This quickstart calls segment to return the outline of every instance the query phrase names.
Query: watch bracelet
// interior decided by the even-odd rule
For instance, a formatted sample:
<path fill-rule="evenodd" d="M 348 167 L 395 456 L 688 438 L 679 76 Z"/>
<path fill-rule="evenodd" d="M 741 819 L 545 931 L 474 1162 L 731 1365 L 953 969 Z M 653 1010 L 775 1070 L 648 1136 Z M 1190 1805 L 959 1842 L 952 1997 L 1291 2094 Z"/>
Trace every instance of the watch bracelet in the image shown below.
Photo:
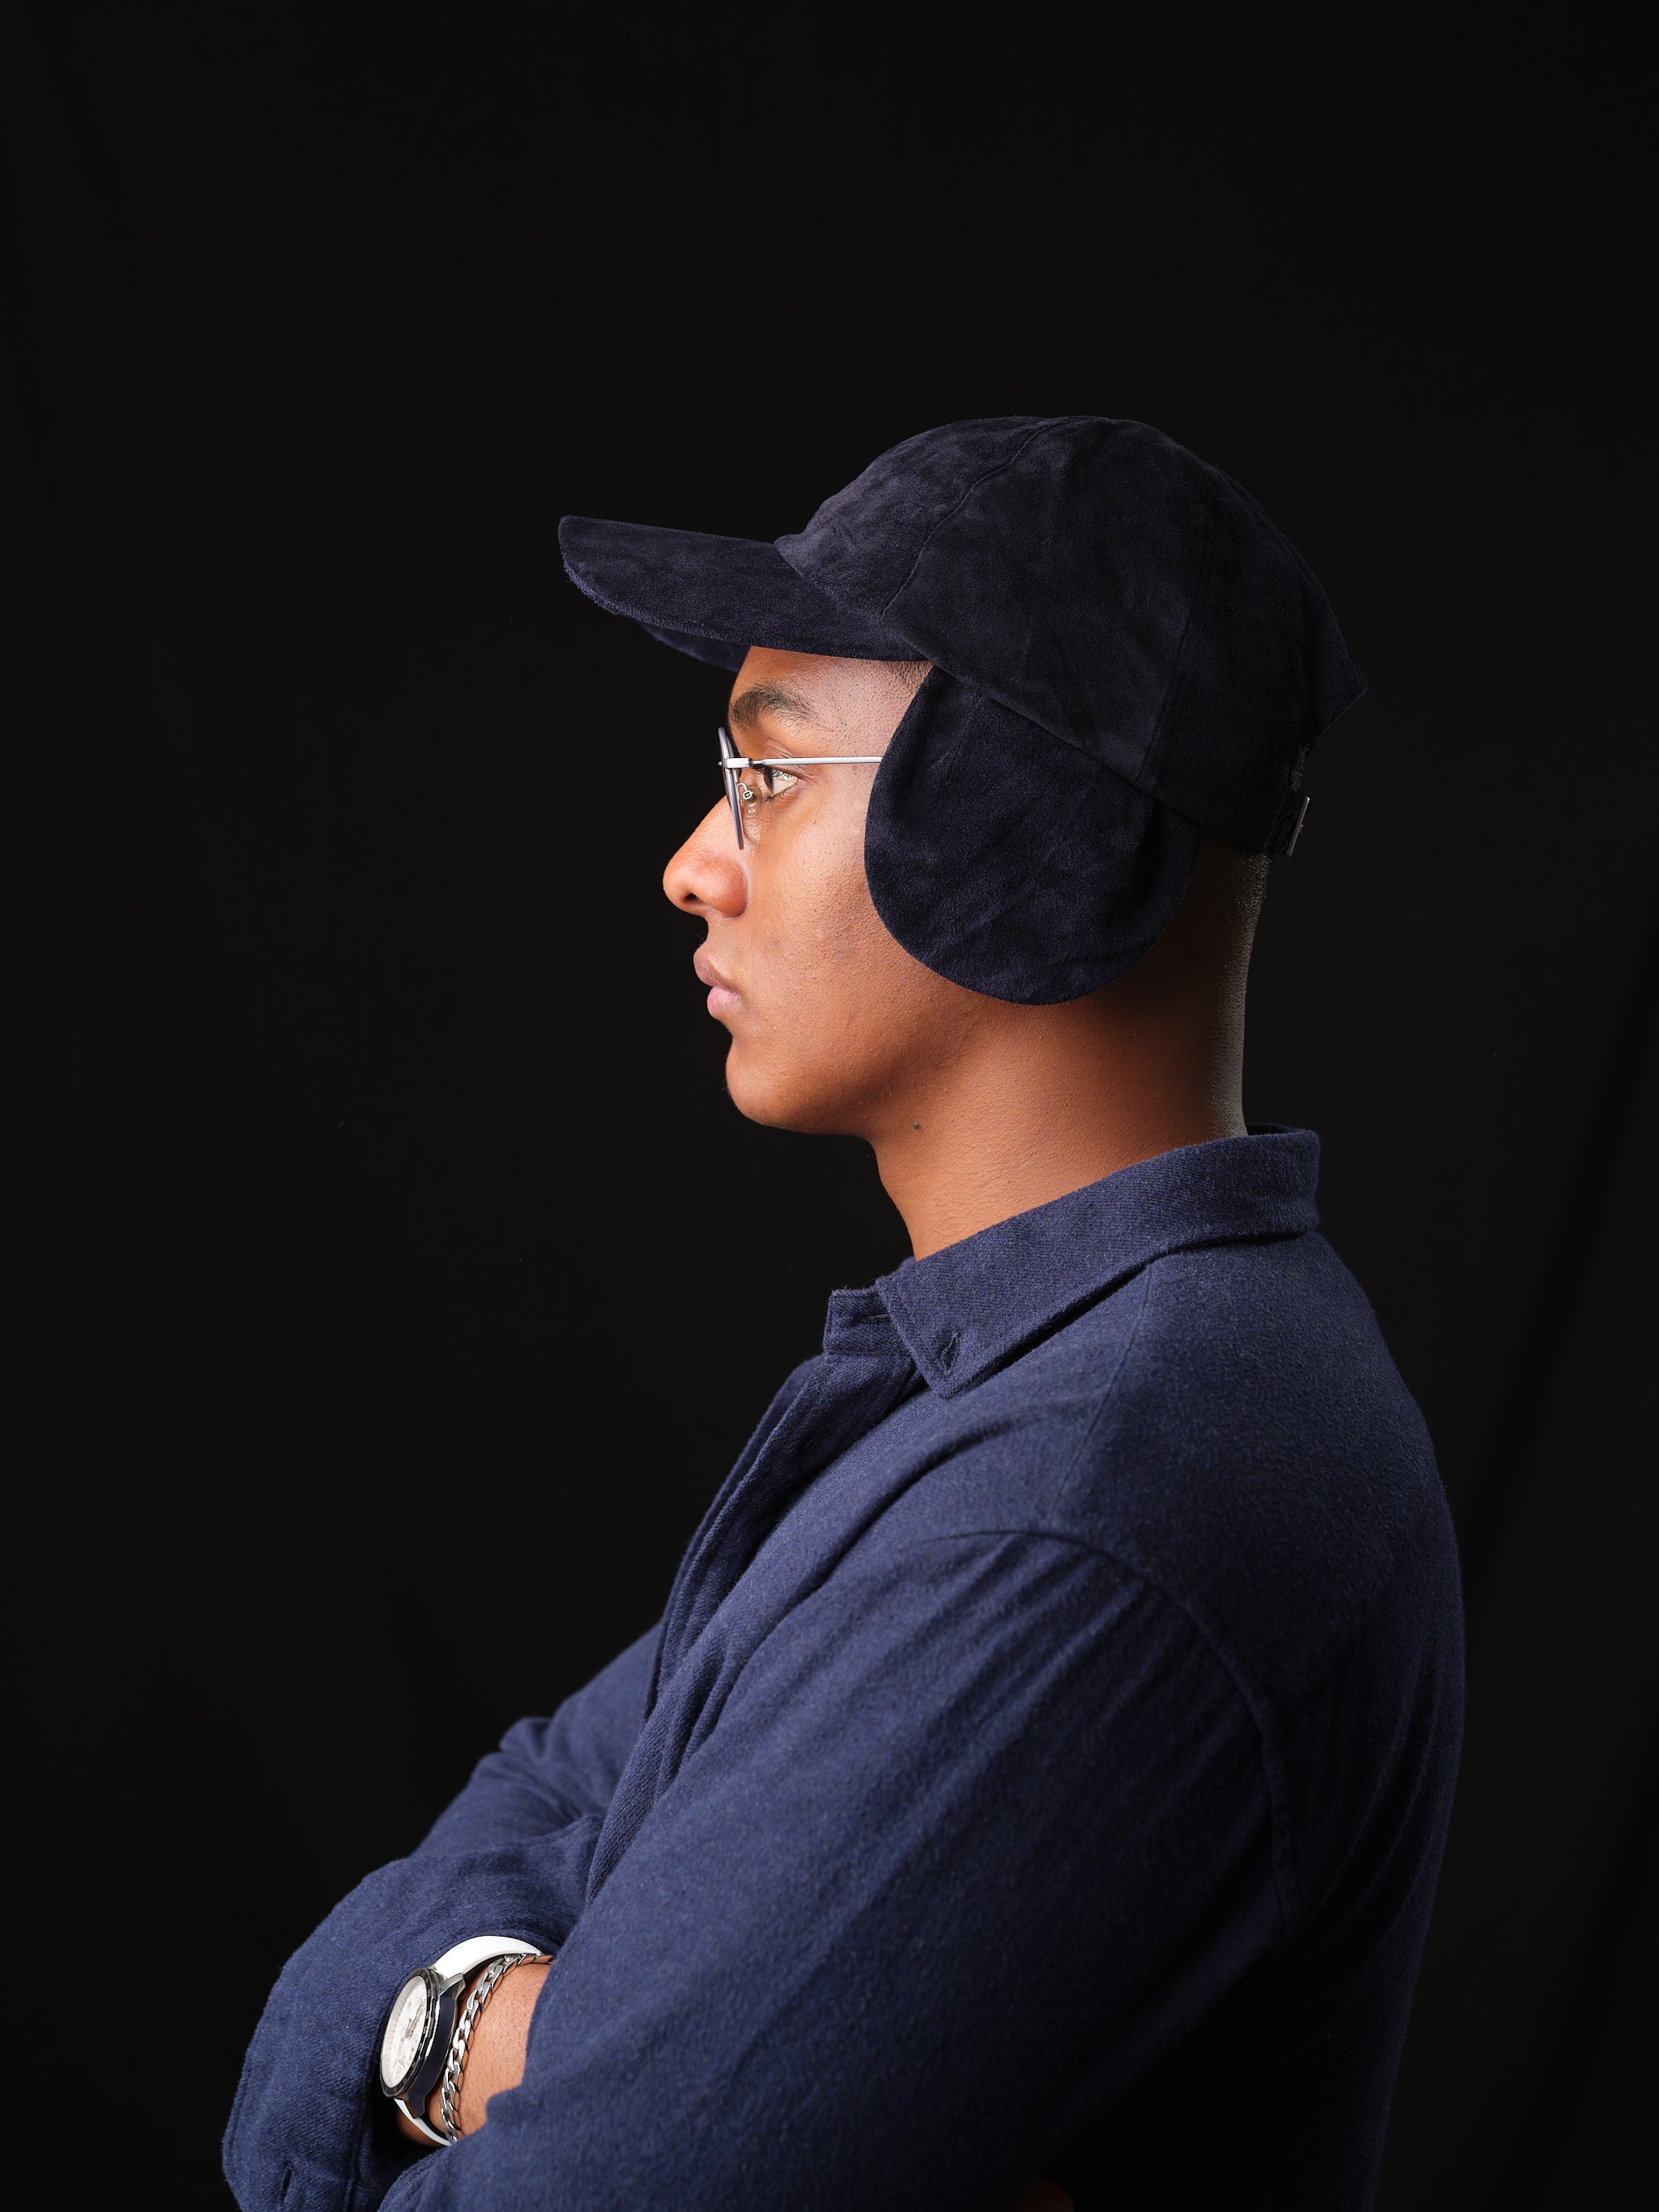
<path fill-rule="evenodd" d="M 487 1966 L 471 1993 L 454 2030 L 441 2081 L 440 2105 L 440 2127 L 444 2136 L 450 2144 L 459 2141 L 459 2106 L 463 2076 L 471 2036 L 486 2002 L 499 1984 L 514 1967 L 528 1963 L 549 1963 L 550 1954 L 519 1954 L 496 1959 Z"/>

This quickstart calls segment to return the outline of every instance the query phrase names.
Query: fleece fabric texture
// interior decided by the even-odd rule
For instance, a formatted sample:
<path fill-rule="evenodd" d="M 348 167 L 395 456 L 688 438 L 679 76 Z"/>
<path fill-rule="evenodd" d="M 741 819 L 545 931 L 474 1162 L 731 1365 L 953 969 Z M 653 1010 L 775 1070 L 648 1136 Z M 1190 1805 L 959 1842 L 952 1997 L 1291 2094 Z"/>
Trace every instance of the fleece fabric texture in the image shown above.
<path fill-rule="evenodd" d="M 1297 817 L 1302 763 L 1314 742 L 1364 690 L 1317 580 L 1261 509 L 1234 481 L 1148 425 L 1111 417 L 1003 417 L 944 425 L 898 444 L 820 507 L 805 527 L 772 544 L 570 516 L 559 530 L 568 574 L 591 599 L 678 648 L 735 668 L 750 646 L 856 658 L 931 660 L 934 672 L 908 712 L 873 784 L 864 856 L 873 902 L 891 934 L 924 964 L 969 988 L 1006 1000 L 1049 1004 L 1096 989 L 1138 960 L 1174 914 L 1202 833 L 1252 852 L 1282 850 Z"/>
<path fill-rule="evenodd" d="M 246 2212 L 992 2212 L 1038 2174 L 1070 2186 L 1081 2212 L 1362 2212 L 1373 2183 L 1452 1791 L 1462 1705 L 1461 1613 L 1455 1548 L 1428 1439 L 1358 1288 L 1315 1228 L 1316 1139 L 1267 1130 L 1152 1158 L 831 1300 L 823 1353 L 786 1382 L 692 1540 L 659 1625 L 549 1719 L 520 1723 L 413 1855 L 368 1877 L 289 1961 L 254 2038 L 226 2142 L 226 2172 Z M 401 1980 L 454 1942 L 484 1932 L 519 1936 L 558 1953 L 533 2021 L 525 2081 L 460 2147 L 422 2155 L 400 2141 L 374 2081 L 377 2034 Z"/>

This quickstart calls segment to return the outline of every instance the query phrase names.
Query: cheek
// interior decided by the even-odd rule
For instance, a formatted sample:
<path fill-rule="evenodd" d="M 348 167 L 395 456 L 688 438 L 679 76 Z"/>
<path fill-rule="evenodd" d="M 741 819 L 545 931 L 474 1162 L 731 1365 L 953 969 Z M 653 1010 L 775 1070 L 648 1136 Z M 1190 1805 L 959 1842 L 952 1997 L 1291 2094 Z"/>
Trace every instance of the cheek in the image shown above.
<path fill-rule="evenodd" d="M 964 996 L 927 971 L 896 944 L 876 915 L 863 874 L 861 817 L 851 835 L 811 838 L 756 858 L 748 919 L 752 928 L 745 1018 L 736 1025 L 727 1065 L 727 1085 L 740 1110 L 803 1127 L 855 1127 L 860 1107 L 871 1104 L 901 1079 L 914 1079 L 918 1056 L 934 1057 L 927 1042 L 944 1012 L 936 1001 Z"/>
<path fill-rule="evenodd" d="M 900 951 L 875 913 L 864 876 L 861 818 L 854 824 L 834 821 L 810 824 L 812 832 L 764 856 L 765 866 L 757 866 L 750 906 L 765 952 L 772 1015 L 793 1024 L 851 1014 Z"/>

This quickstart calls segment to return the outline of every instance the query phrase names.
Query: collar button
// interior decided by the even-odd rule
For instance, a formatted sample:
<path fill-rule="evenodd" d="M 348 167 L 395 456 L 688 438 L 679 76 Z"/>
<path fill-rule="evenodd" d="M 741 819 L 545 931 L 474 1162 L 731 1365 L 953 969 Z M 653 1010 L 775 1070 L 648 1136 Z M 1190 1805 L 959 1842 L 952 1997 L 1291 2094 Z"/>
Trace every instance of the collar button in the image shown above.
<path fill-rule="evenodd" d="M 945 1333 L 939 1340 L 936 1346 L 936 1357 L 940 1368 L 947 1372 L 954 1367 L 960 1350 L 960 1338 L 957 1332 L 951 1330 Z"/>

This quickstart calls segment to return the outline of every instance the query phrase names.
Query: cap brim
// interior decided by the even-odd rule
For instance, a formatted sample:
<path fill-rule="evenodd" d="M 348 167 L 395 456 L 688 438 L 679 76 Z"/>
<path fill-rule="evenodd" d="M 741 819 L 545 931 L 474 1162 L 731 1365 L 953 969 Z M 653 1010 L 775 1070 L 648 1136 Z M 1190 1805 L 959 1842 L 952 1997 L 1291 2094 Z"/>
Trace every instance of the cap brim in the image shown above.
<path fill-rule="evenodd" d="M 720 665 L 736 668 L 751 647 L 845 658 L 897 660 L 925 658 L 912 645 L 854 611 L 796 573 L 771 543 L 568 515 L 560 522 L 559 540 L 566 571 L 578 587 L 600 608 L 630 618 L 662 642 Z"/>

